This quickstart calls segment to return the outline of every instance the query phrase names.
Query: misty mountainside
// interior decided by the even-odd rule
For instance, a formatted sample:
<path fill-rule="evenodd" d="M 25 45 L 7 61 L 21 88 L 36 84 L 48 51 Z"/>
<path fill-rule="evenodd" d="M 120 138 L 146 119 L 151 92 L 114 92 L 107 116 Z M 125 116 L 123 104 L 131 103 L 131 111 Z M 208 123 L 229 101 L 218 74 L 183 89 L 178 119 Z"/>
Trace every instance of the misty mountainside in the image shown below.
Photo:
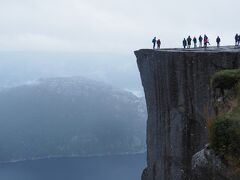
<path fill-rule="evenodd" d="M 19 86 L 0 90 L 0 161 L 9 161 L 61 156 L 83 156 L 134 153 L 145 151 L 145 135 L 146 111 L 144 98 L 139 98 L 129 92 L 117 89 L 103 83 L 79 77 L 70 77 L 66 78 L 56 78 L 42 79 Z"/>
<path fill-rule="evenodd" d="M 19 85 L 28 81 L 32 81 L 41 78 L 62 77 L 83 76 L 90 79 L 107 83 L 112 85 L 118 88 L 128 90 L 139 96 L 144 96 L 140 78 L 134 56 L 131 55 L 133 53 L 127 54 L 97 53 L 55 52 L 4 52 L 6 51 L 0 53 L 0 87 L 6 87 Z"/>

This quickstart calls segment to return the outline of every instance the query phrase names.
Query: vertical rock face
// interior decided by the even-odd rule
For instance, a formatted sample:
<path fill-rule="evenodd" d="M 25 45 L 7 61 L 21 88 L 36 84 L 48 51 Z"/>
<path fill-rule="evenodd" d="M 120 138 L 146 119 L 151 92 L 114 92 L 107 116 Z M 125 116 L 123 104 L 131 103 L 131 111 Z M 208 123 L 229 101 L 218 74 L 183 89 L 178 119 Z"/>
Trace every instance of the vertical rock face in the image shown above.
<path fill-rule="evenodd" d="M 175 49 L 171 50 L 162 50 L 158 51 L 152 50 L 140 50 L 135 52 L 145 94 L 147 105 L 148 114 L 147 129 L 147 168 L 143 171 L 142 180 L 186 180 L 190 178 L 191 170 L 191 159 L 194 154 L 203 148 L 207 141 L 206 114 L 213 112 L 213 108 L 211 102 L 212 98 L 212 94 L 210 86 L 210 78 L 213 73 L 221 69 L 230 69 L 239 67 L 240 63 L 240 51 L 229 48 L 223 50 L 193 51 L 183 51 Z"/>

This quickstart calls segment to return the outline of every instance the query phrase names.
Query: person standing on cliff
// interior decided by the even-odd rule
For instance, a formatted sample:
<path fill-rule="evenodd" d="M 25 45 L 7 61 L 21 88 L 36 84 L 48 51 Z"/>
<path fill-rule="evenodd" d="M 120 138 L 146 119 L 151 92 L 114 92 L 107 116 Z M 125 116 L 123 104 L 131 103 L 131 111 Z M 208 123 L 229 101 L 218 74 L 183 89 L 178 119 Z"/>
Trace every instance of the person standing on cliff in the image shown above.
<path fill-rule="evenodd" d="M 238 35 L 238 47 L 240 44 L 240 35 Z"/>
<path fill-rule="evenodd" d="M 194 48 L 197 48 L 197 40 L 195 36 L 193 39 L 194 44 Z"/>
<path fill-rule="evenodd" d="M 154 37 L 152 41 L 153 45 L 153 49 L 155 49 L 156 43 L 156 37 Z"/>
<path fill-rule="evenodd" d="M 207 37 L 208 36 L 204 35 L 204 48 L 207 48 Z"/>
<path fill-rule="evenodd" d="M 188 48 L 192 47 L 191 46 L 191 42 L 192 40 L 190 36 L 188 36 L 187 40 Z"/>
<path fill-rule="evenodd" d="M 202 43 L 203 39 L 201 35 L 199 37 L 199 47 L 202 47 Z"/>
<path fill-rule="evenodd" d="M 239 35 L 237 33 L 235 36 L 235 46 L 238 46 L 238 39 Z"/>
<path fill-rule="evenodd" d="M 160 49 L 161 44 L 161 40 L 159 38 L 157 41 L 157 48 Z"/>
<path fill-rule="evenodd" d="M 220 47 L 220 44 L 221 40 L 219 36 L 218 36 L 216 40 L 217 43 L 217 47 Z"/>
<path fill-rule="evenodd" d="M 207 44 L 209 44 L 210 46 L 209 40 L 207 36 L 208 35 L 204 35 L 204 48 L 207 48 Z"/>
<path fill-rule="evenodd" d="M 183 44 L 184 50 L 186 48 L 187 44 L 187 42 L 185 38 L 184 37 Z"/>

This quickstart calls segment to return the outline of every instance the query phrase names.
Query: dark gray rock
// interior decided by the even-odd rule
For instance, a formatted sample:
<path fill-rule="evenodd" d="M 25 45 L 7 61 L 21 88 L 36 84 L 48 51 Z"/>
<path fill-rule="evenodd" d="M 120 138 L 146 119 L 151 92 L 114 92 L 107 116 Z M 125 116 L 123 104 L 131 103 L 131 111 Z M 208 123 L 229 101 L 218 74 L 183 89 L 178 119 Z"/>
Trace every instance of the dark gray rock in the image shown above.
<path fill-rule="evenodd" d="M 191 180 L 239 180 L 240 176 L 235 172 L 233 168 L 226 166 L 218 156 L 216 156 L 215 152 L 207 145 L 204 149 L 195 154 L 192 159 L 192 175 Z"/>
<path fill-rule="evenodd" d="M 157 51 L 155 50 L 140 50 L 135 52 L 145 94 L 147 105 L 148 114 L 147 129 L 147 170 L 144 171 L 143 180 L 176 180 L 189 179 L 191 175 L 191 160 L 193 155 L 202 149 L 207 142 L 206 115 L 214 112 L 212 104 L 213 95 L 210 86 L 210 77 L 217 71 L 223 69 L 230 69 L 239 67 L 240 63 L 240 49 L 236 49 L 231 47 L 225 47 L 221 49 L 195 50 L 186 50 L 170 49 Z"/>
<path fill-rule="evenodd" d="M 205 148 L 194 155 L 192 159 L 192 180 L 224 180 L 226 179 L 223 174 L 223 173 L 226 168 L 224 164 L 222 163 L 220 158 L 215 155 L 214 151 L 207 146 Z"/>

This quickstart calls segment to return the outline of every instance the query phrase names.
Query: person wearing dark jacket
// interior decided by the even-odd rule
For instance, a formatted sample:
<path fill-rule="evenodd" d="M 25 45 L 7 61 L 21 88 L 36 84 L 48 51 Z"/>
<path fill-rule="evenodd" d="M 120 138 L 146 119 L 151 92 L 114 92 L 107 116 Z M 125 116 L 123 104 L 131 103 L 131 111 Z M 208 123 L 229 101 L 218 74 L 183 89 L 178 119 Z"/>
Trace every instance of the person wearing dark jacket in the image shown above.
<path fill-rule="evenodd" d="M 157 41 L 157 48 L 160 49 L 161 44 L 161 40 L 159 38 Z"/>
<path fill-rule="evenodd" d="M 194 48 L 197 48 L 197 40 L 195 36 L 193 39 L 194 44 Z"/>
<path fill-rule="evenodd" d="M 156 37 L 154 37 L 152 41 L 153 45 L 153 49 L 155 49 L 156 43 Z"/>
<path fill-rule="evenodd" d="M 199 47 L 202 47 L 202 43 L 203 39 L 201 35 L 200 34 L 198 41 L 199 39 Z"/>
<path fill-rule="evenodd" d="M 217 43 L 217 47 L 220 47 L 220 44 L 221 40 L 219 36 L 218 36 L 216 40 Z"/>
<path fill-rule="evenodd" d="M 187 42 L 185 38 L 184 37 L 183 44 L 184 50 L 186 48 L 187 44 Z"/>
<path fill-rule="evenodd" d="M 190 36 L 188 36 L 187 41 L 188 48 L 192 47 L 191 46 L 191 42 L 192 40 Z"/>
<path fill-rule="evenodd" d="M 238 44 L 238 39 L 239 35 L 237 33 L 235 36 L 235 46 L 239 45 Z"/>
<path fill-rule="evenodd" d="M 240 43 L 240 35 L 238 35 L 238 46 Z"/>

